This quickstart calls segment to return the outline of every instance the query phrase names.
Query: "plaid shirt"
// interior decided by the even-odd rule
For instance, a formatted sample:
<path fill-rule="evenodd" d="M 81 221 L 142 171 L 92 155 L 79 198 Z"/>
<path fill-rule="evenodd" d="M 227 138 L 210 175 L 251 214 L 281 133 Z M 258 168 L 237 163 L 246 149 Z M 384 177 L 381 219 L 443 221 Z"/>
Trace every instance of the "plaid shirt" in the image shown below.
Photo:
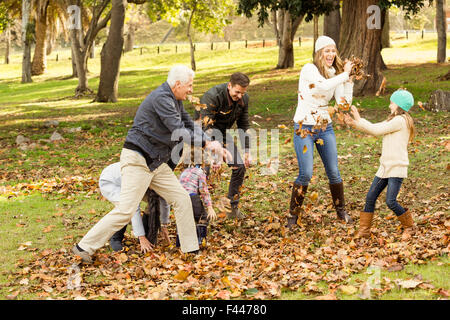
<path fill-rule="evenodd" d="M 212 206 L 212 203 L 206 180 L 206 175 L 202 168 L 196 167 L 189 167 L 184 170 L 181 174 L 179 179 L 181 184 L 184 188 L 189 194 L 196 193 L 194 194 L 199 194 L 203 202 L 206 207 Z"/>

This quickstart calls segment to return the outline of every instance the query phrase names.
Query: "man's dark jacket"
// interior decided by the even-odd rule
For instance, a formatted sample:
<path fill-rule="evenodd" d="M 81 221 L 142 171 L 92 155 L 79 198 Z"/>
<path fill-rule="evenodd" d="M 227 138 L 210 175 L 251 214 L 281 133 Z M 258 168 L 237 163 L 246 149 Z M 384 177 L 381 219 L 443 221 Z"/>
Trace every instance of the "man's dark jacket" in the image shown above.
<path fill-rule="evenodd" d="M 208 107 L 199 111 L 195 111 L 194 119 L 196 119 L 208 117 L 210 124 L 206 125 L 203 121 L 202 124 L 205 131 L 211 128 L 220 130 L 224 138 L 226 137 L 226 129 L 231 129 L 235 122 L 238 129 L 242 129 L 244 132 L 250 128 L 249 121 L 248 111 L 249 97 L 247 93 L 243 95 L 242 99 L 236 102 L 232 100 L 228 92 L 227 83 L 223 83 L 210 88 L 201 98 L 199 103 L 204 104 Z M 245 139 L 245 149 L 249 149 L 249 143 L 248 139 Z"/>

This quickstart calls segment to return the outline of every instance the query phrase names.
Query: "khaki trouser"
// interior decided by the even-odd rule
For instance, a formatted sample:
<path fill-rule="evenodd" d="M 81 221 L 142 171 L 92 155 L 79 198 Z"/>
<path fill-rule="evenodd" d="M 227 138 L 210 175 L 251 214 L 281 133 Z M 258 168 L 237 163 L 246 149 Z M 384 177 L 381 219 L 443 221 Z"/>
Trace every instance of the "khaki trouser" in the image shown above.
<path fill-rule="evenodd" d="M 92 228 L 88 232 L 79 243 L 79 246 L 90 254 L 92 254 L 106 243 L 116 231 L 120 230 L 124 226 L 129 223 L 139 204 L 149 187 L 155 191 L 171 205 L 173 206 L 180 243 L 182 252 L 191 252 L 199 249 L 191 201 L 188 193 L 181 185 L 175 175 L 167 164 L 162 164 L 152 172 L 149 170 L 145 160 L 138 152 L 124 148 L 121 153 L 120 159 L 121 169 L 121 190 L 119 203 Z"/>

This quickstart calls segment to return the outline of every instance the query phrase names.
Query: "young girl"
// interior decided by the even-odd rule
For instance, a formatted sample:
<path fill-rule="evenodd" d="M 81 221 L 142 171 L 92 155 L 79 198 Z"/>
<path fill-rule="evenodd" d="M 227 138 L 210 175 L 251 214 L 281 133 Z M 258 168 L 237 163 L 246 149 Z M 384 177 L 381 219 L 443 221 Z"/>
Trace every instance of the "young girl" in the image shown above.
<path fill-rule="evenodd" d="M 397 198 L 403 179 L 407 177 L 407 170 L 409 163 L 407 151 L 407 145 L 413 138 L 415 134 L 415 129 L 412 117 L 407 113 L 414 104 L 414 99 L 411 93 L 405 90 L 398 90 L 389 98 L 391 102 L 389 106 L 391 113 L 387 120 L 374 124 L 360 117 L 356 107 L 352 106 L 351 110 L 354 120 L 347 114 L 345 117 L 345 121 L 356 128 L 376 136 L 383 136 L 382 147 L 382 152 L 380 160 L 380 166 L 378 170 L 367 195 L 364 209 L 360 214 L 360 228 L 356 237 L 370 237 L 370 232 L 376 200 L 380 194 L 387 186 L 386 203 L 395 214 L 401 223 L 404 230 L 402 236 L 402 240 L 406 240 L 410 238 L 414 230 L 414 223 L 411 213 L 408 209 L 403 207 L 397 202 Z"/>
<path fill-rule="evenodd" d="M 212 206 L 212 203 L 206 179 L 206 174 L 202 167 L 202 149 L 191 147 L 191 157 L 190 161 L 183 160 L 183 163 L 188 164 L 181 174 L 179 179 L 182 186 L 189 194 L 191 199 L 194 217 L 197 227 L 197 235 L 199 244 L 200 246 L 206 237 L 208 221 L 216 220 L 216 214 Z"/>

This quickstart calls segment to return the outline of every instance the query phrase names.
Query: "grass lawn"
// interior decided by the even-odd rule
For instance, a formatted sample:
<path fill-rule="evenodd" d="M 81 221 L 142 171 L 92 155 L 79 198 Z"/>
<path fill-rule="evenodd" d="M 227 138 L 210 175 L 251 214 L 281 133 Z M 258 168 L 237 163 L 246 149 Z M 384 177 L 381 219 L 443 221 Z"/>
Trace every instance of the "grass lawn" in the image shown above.
<path fill-rule="evenodd" d="M 92 103 L 93 97 L 73 98 L 77 79 L 68 79 L 72 69 L 68 51 L 53 52 L 48 58 L 48 69 L 45 75 L 33 78 L 33 84 L 20 84 L 21 54 L 13 55 L 11 64 L 0 66 L 0 298 L 32 299 L 85 297 L 92 299 L 127 298 L 262 299 L 356 299 L 369 297 L 363 289 L 369 278 L 378 281 L 370 293 L 371 299 L 433 299 L 446 298 L 450 289 L 448 252 L 449 226 L 449 118 L 447 113 L 432 113 L 415 106 L 411 111 L 419 134 L 409 148 L 410 167 L 399 196 L 400 201 L 413 212 L 421 230 L 410 244 L 399 242 L 397 221 L 384 203 L 384 195 L 379 198 L 372 242 L 360 245 L 352 240 L 366 193 L 377 169 L 382 140 L 336 125 L 340 169 L 346 188 L 347 208 L 356 221 L 355 226 L 346 226 L 337 221 L 333 212 L 325 172 L 316 152 L 314 174 L 306 204 L 308 215 L 296 231 L 288 233 L 283 227 L 289 204 L 290 186 L 298 171 L 292 140 L 292 119 L 297 101 L 298 75 L 302 65 L 311 61 L 312 43 L 310 39 L 295 47 L 295 69 L 274 70 L 278 53 L 276 47 L 237 50 L 196 51 L 197 69 L 193 94 L 200 97 L 209 87 L 227 81 L 231 72 L 242 71 L 250 75 L 251 119 L 253 128 L 280 129 L 279 169 L 274 175 L 261 175 L 268 164 L 258 163 L 249 170 L 243 190 L 242 207 L 250 218 L 237 222 L 227 221 L 218 207 L 219 220 L 211 225 L 208 245 L 203 255 L 193 260 L 185 257 L 172 247 L 158 247 L 153 254 L 140 255 L 136 241 L 128 231 L 126 256 L 103 247 L 97 255 L 98 264 L 93 267 L 80 266 L 83 284 L 79 290 L 67 290 L 70 267 L 77 264 L 69 249 L 113 206 L 99 196 L 96 185 L 101 169 L 118 160 L 124 140 L 138 106 L 148 93 L 163 82 L 171 66 L 176 63 L 189 64 L 189 53 L 157 52 L 133 50 L 122 58 L 118 103 Z M 364 117 L 371 121 L 381 121 L 387 117 L 390 92 L 404 86 L 413 93 L 416 101 L 427 102 L 431 92 L 437 89 L 450 91 L 450 81 L 436 80 L 450 69 L 448 64 L 435 65 L 436 39 L 410 40 L 392 40 L 393 47 L 382 51 L 389 70 L 384 72 L 387 79 L 387 91 L 385 96 L 353 98 Z M 212 193 L 215 204 L 225 195 L 230 172 L 225 171 L 221 180 L 213 183 Z M 91 89 L 97 89 L 100 64 L 99 55 L 89 63 Z M 23 151 L 14 143 L 20 134 L 29 138 L 37 147 Z M 56 129 L 65 139 L 59 143 L 38 142 L 50 137 Z M 58 128 L 45 126 L 48 120 L 59 120 Z M 193 107 L 185 102 L 186 109 L 193 114 Z M 172 219 L 171 236 L 175 235 L 175 225 Z"/>

